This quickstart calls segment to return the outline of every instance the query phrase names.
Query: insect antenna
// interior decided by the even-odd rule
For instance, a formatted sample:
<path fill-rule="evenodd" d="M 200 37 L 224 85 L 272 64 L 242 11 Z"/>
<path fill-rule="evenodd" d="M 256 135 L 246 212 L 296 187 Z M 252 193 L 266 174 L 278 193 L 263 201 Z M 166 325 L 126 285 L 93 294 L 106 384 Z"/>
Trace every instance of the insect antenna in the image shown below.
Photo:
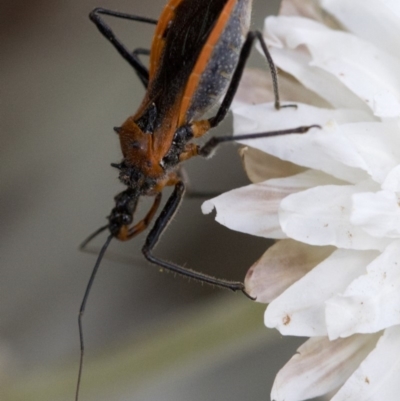
<path fill-rule="evenodd" d="M 82 251 L 84 251 L 87 245 L 96 237 L 101 233 L 106 230 L 109 226 L 108 224 L 102 227 L 101 227 L 94 232 L 89 236 L 80 244 L 79 249 Z"/>
<path fill-rule="evenodd" d="M 113 237 L 113 234 L 110 234 L 101 249 L 87 285 L 82 302 L 80 307 L 78 319 L 79 332 L 80 344 L 80 358 L 78 376 L 76 392 L 75 401 L 78 401 L 83 364 L 84 348 L 83 328 L 82 324 L 82 320 L 88 298 L 93 283 L 101 262 L 106 251 Z M 101 232 L 105 230 L 109 226 L 106 226 L 99 229 L 85 240 L 81 247 L 84 247 L 87 243 Z"/>

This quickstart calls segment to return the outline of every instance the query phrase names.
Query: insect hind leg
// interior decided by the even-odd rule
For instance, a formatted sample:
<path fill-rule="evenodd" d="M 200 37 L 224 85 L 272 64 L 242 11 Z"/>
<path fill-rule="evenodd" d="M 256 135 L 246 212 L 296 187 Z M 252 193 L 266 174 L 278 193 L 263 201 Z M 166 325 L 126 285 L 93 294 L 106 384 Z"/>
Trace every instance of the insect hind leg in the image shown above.
<path fill-rule="evenodd" d="M 158 21 L 154 19 L 114 11 L 102 8 L 96 8 L 88 15 L 91 20 L 97 27 L 100 32 L 114 47 L 118 52 L 134 69 L 142 83 L 147 89 L 149 78 L 149 71 L 140 60 L 138 56 L 140 54 L 148 54 L 141 51 L 144 49 L 138 49 L 132 52 L 129 51 L 121 41 L 117 38 L 112 30 L 105 22 L 100 15 L 106 15 L 129 20 L 153 24 L 157 24 Z"/>

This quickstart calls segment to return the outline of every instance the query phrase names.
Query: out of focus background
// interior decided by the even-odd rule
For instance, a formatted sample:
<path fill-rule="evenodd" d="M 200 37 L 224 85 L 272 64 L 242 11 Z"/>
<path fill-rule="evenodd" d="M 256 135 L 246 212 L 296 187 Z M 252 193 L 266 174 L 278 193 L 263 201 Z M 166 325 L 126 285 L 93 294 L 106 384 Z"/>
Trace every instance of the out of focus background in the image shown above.
<path fill-rule="evenodd" d="M 78 244 L 90 233 L 105 223 L 113 204 L 113 196 L 123 189 L 109 163 L 121 160 L 118 139 L 111 128 L 121 124 L 138 106 L 144 91 L 134 72 L 99 33 L 86 16 L 96 6 L 157 18 L 167 0 L 101 0 L 60 1 L 40 0 L 1 0 L 0 5 L 1 92 L 0 131 L 1 140 L 0 199 L 0 401 L 40 400 L 45 401 L 73 400 L 79 359 L 77 316 L 83 293 L 96 258 L 95 254 L 78 252 Z M 80 400 L 145 400 L 267 400 L 275 373 L 288 360 L 302 340 L 292 341 L 262 327 L 264 306 L 251 302 L 241 295 L 215 289 L 165 273 L 144 262 L 140 252 L 145 236 L 126 243 L 112 242 L 108 256 L 103 262 L 89 300 L 84 320 L 86 353 Z M 186 199 L 155 252 L 162 257 L 219 277 L 242 281 L 248 268 L 267 249 L 268 241 L 229 231 L 215 222 L 212 215 L 203 216 L 200 210 L 201 200 Z M 193 188 L 199 191 L 222 192 L 249 183 L 242 169 L 237 146 L 231 145 L 220 149 L 212 160 L 192 160 L 186 164 Z M 108 18 L 108 22 L 129 48 L 150 47 L 154 26 Z M 278 12 L 279 0 L 254 0 L 253 28 L 262 29 L 264 16 Z M 231 121 L 229 117 L 214 133 L 231 134 Z M 106 238 L 103 234 L 91 247 L 96 252 Z M 263 64 L 262 58 L 255 54 L 253 62 Z M 141 205 L 144 211 L 148 205 L 145 200 Z"/>

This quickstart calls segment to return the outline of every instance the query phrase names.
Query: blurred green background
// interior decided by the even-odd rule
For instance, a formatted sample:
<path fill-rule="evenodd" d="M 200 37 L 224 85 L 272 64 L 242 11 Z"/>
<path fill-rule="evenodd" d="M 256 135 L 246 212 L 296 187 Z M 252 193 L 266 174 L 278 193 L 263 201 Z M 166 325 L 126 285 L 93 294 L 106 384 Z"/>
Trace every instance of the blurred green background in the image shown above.
<path fill-rule="evenodd" d="M 0 244 L 0 381 L 2 401 L 31 400 L 73 400 L 79 357 L 77 313 L 96 255 L 78 252 L 78 244 L 89 234 L 103 224 L 113 205 L 113 196 L 123 189 L 109 163 L 121 160 L 118 140 L 111 127 L 121 124 L 138 107 L 144 91 L 134 72 L 98 32 L 86 16 L 96 6 L 157 18 L 166 0 L 97 1 L 2 0 L 0 4 L 1 80 L 0 133 L 1 137 Z M 112 243 L 108 257 L 104 260 L 90 297 L 84 321 L 86 355 L 80 400 L 256 400 L 268 398 L 274 375 L 299 345 L 300 341 L 290 341 L 263 327 L 263 305 L 252 303 L 239 294 L 232 294 L 164 273 L 143 261 L 140 250 L 144 240 L 142 236 L 128 243 Z M 267 248 L 269 241 L 229 231 L 215 222 L 212 215 L 203 216 L 200 210 L 201 200 L 186 199 L 157 249 L 157 255 L 219 277 L 242 280 L 248 268 Z M 222 192 L 248 183 L 235 144 L 219 150 L 212 160 L 194 160 L 186 163 L 192 186 L 197 190 Z M 129 48 L 150 47 L 154 26 L 109 18 L 109 24 Z M 278 1 L 254 0 L 253 28 L 262 29 L 264 16 L 278 12 Z M 229 117 L 214 133 L 231 134 L 231 121 Z M 92 246 L 98 249 L 105 237 L 101 236 Z M 253 63 L 263 65 L 262 57 L 255 55 Z"/>

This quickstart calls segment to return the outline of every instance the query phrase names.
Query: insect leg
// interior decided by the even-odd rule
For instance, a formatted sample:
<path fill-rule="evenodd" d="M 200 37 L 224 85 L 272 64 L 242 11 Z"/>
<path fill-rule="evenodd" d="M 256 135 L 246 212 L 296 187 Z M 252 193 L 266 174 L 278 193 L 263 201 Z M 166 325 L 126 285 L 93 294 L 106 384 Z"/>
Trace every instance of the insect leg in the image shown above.
<path fill-rule="evenodd" d="M 99 14 L 107 15 L 119 18 L 148 23 L 153 24 L 157 24 L 157 20 L 149 18 L 123 13 L 113 11 L 101 8 L 95 8 L 89 15 L 89 17 L 95 24 L 101 33 L 116 49 L 121 56 L 133 67 L 142 83 L 147 88 L 149 77 L 149 73 L 147 68 L 142 63 L 135 52 L 131 53 L 115 35 L 109 26 L 104 21 Z"/>
<path fill-rule="evenodd" d="M 276 110 L 286 106 L 281 106 L 279 98 L 278 80 L 276 68 L 264 40 L 262 34 L 258 31 L 249 31 L 240 53 L 239 60 L 231 80 L 230 84 L 216 116 L 209 119 L 210 124 L 212 128 L 218 125 L 225 117 L 228 112 L 238 87 L 247 61 L 250 55 L 253 44 L 256 38 L 259 41 L 270 68 L 272 78 L 275 104 Z"/>
<path fill-rule="evenodd" d="M 205 157 L 210 156 L 216 147 L 222 143 L 226 142 L 242 140 L 254 139 L 285 135 L 290 134 L 299 134 L 306 133 L 309 129 L 314 128 L 322 128 L 318 125 L 312 125 L 310 126 L 301 126 L 296 128 L 284 130 L 274 131 L 259 133 L 231 136 L 213 137 L 208 140 L 203 146 L 198 149 L 198 155 Z"/>
<path fill-rule="evenodd" d="M 243 283 L 239 282 L 235 282 L 218 279 L 213 277 L 178 265 L 170 262 L 165 261 L 154 256 L 152 252 L 158 242 L 161 235 L 164 231 L 175 214 L 184 195 L 185 187 L 182 181 L 179 181 L 175 186 L 174 190 L 152 228 L 146 239 L 145 245 L 143 246 L 142 251 L 147 260 L 154 264 L 171 271 L 190 278 L 216 286 L 229 289 L 233 291 L 241 291 L 250 298 L 248 294 L 245 292 Z"/>
<path fill-rule="evenodd" d="M 149 56 L 150 54 L 150 50 L 145 48 L 138 48 L 136 49 L 131 53 L 136 56 L 144 55 Z"/>
<path fill-rule="evenodd" d="M 157 211 L 161 201 L 162 194 L 161 192 L 156 195 L 153 204 L 151 208 L 144 218 L 132 227 L 124 226 L 121 228 L 120 232 L 117 236 L 118 240 L 124 241 L 128 240 L 139 234 L 147 228 Z"/>

